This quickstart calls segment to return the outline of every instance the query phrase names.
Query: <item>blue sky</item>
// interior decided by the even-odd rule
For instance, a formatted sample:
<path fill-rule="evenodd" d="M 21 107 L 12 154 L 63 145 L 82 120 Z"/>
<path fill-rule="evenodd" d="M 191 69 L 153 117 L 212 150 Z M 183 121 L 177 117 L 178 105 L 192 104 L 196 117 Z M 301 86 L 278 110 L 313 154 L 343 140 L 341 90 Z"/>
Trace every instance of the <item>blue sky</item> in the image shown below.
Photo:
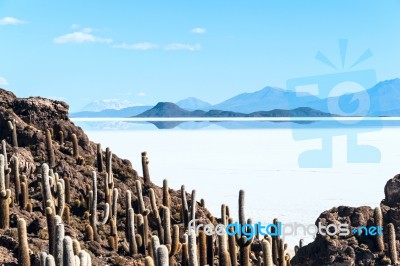
<path fill-rule="evenodd" d="M 62 99 L 70 104 L 72 111 L 78 110 L 92 100 L 107 99 L 122 99 L 141 104 L 154 104 L 159 101 L 177 101 L 191 95 L 214 104 L 240 93 L 255 91 L 267 86 L 285 87 L 286 81 L 291 78 L 334 73 L 338 72 L 315 59 L 316 52 L 321 51 L 336 65 L 341 65 L 337 39 L 349 39 L 345 69 L 367 49 L 371 49 L 373 56 L 352 70 L 375 69 L 378 80 L 383 80 L 400 77 L 400 1 L 302 1 L 262 1 L 258 0 L 246 1 L 160 1 L 40 1 L 0 0 L 0 86 L 9 89 L 21 97 L 36 95 Z"/>

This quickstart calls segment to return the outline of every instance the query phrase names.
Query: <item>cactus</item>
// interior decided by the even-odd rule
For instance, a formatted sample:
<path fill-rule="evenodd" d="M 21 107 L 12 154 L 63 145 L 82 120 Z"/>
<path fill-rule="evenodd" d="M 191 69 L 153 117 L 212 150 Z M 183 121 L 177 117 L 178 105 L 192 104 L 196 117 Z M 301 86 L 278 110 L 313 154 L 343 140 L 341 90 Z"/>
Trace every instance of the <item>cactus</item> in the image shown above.
<path fill-rule="evenodd" d="M 128 221 L 129 215 L 129 209 L 133 208 L 132 207 L 132 201 L 131 192 L 130 190 L 126 190 L 125 197 L 125 208 L 126 216 L 125 214 L 126 220 L 126 225 L 130 223 Z M 129 235 L 128 226 L 126 226 L 125 235 L 127 240 L 128 238 L 129 240 Z"/>
<path fill-rule="evenodd" d="M 169 208 L 170 208 L 170 197 L 168 185 L 168 181 L 169 180 L 165 179 L 163 181 L 163 205 Z"/>
<path fill-rule="evenodd" d="M 160 245 L 157 249 L 157 266 L 169 266 L 168 248 L 164 245 Z"/>
<path fill-rule="evenodd" d="M 398 262 L 397 250 L 396 241 L 396 235 L 394 225 L 391 223 L 390 222 L 387 226 L 388 234 L 388 248 L 389 254 L 388 254 L 391 261 L 391 264 L 397 264 Z"/>
<path fill-rule="evenodd" d="M 188 248 L 189 262 L 189 266 L 198 266 L 197 255 L 196 235 L 196 234 L 194 230 L 195 229 L 190 229 L 188 233 Z"/>
<path fill-rule="evenodd" d="M 151 185 L 149 170 L 148 166 L 149 162 L 147 155 L 147 152 L 142 152 L 141 154 L 142 158 L 141 156 L 142 167 L 143 175 L 144 184 L 145 188 L 149 188 Z"/>
<path fill-rule="evenodd" d="M 5 189 L 9 189 L 11 187 L 9 186 L 10 180 L 10 175 L 11 169 L 8 168 L 8 157 L 6 147 L 6 141 L 4 140 L 2 140 L 2 150 L 3 154 L 2 154 L 4 158 L 4 175 Z"/>
<path fill-rule="evenodd" d="M 15 186 L 15 197 L 14 201 L 18 204 L 20 203 L 21 184 L 20 183 L 19 164 L 19 160 L 18 157 L 14 155 L 11 160 L 12 164 L 12 170 L 11 172 L 13 173 Z"/>
<path fill-rule="evenodd" d="M 230 234 L 228 237 L 229 248 L 230 260 L 232 266 L 236 266 L 237 264 L 237 253 L 236 238 L 234 234 Z M 228 221 L 229 224 L 233 224 L 234 222 L 233 218 L 229 218 Z M 231 226 L 228 231 L 233 232 L 233 228 Z M 227 207 L 226 205 L 225 212 L 226 214 Z"/>
<path fill-rule="evenodd" d="M 64 250 L 63 245 L 63 241 L 65 237 L 65 233 L 64 224 L 60 223 L 59 223 L 54 227 L 56 227 L 55 232 L 55 240 L 54 255 L 56 263 L 56 265 L 63 265 L 63 256 Z"/>
<path fill-rule="evenodd" d="M 253 242 L 254 236 L 250 239 L 249 238 L 248 240 L 246 236 L 237 235 L 236 238 L 237 243 L 239 246 L 240 250 L 240 265 L 243 266 L 249 266 L 250 264 L 250 259 L 249 257 L 250 253 L 250 246 Z M 242 225 L 246 224 L 245 211 L 245 194 L 244 190 L 240 190 L 239 193 L 239 223 Z"/>
<path fill-rule="evenodd" d="M 266 266 L 273 266 L 272 253 L 271 245 L 269 241 L 264 239 L 262 241 L 263 259 L 263 265 Z"/>
<path fill-rule="evenodd" d="M 20 218 L 18 220 L 18 259 L 19 265 L 26 266 L 30 266 L 29 245 L 28 247 L 27 233 L 26 222 L 24 219 Z"/>
<path fill-rule="evenodd" d="M 99 173 L 103 172 L 104 168 L 103 161 L 101 145 L 99 142 L 97 145 L 97 168 Z"/>
<path fill-rule="evenodd" d="M 154 266 L 154 261 L 152 257 L 148 256 L 146 256 L 145 259 L 145 266 Z"/>
<path fill-rule="evenodd" d="M 112 183 L 113 181 L 112 164 L 112 153 L 111 151 L 107 146 L 106 151 L 106 171 L 108 175 L 109 181 L 109 183 Z"/>
<path fill-rule="evenodd" d="M 151 187 L 149 190 L 150 197 L 151 209 L 151 210 L 155 219 L 156 219 L 157 224 L 157 228 L 158 236 L 159 236 L 162 243 L 164 243 L 164 237 L 162 221 L 159 213 L 155 195 L 154 191 Z"/>
<path fill-rule="evenodd" d="M 78 140 L 76 134 L 73 133 L 71 136 L 71 138 L 73 146 L 73 157 L 76 159 L 80 158 L 79 157 L 79 153 Z"/>
<path fill-rule="evenodd" d="M 16 127 L 16 122 L 14 118 L 12 121 L 8 121 L 8 126 L 11 132 L 12 138 L 12 144 L 14 148 L 17 147 L 18 147 L 18 143 Z"/>
<path fill-rule="evenodd" d="M 89 254 L 84 250 L 81 250 L 78 254 L 78 256 L 80 261 L 80 266 L 91 266 L 91 258 Z M 79 266 L 79 265 L 75 265 L 78 266 Z"/>
<path fill-rule="evenodd" d="M 286 266 L 286 245 L 284 243 L 283 239 L 279 239 L 278 242 L 278 247 L 279 249 L 278 254 L 278 258 L 279 266 Z"/>
<path fill-rule="evenodd" d="M 207 246 L 206 240 L 206 236 L 204 232 L 205 231 L 200 231 L 199 234 L 199 262 L 200 266 L 204 266 L 207 265 L 207 249 L 206 244 Z"/>
<path fill-rule="evenodd" d="M 25 209 L 24 210 L 27 208 L 28 200 L 29 200 L 28 197 L 28 187 L 26 183 L 26 180 L 25 182 L 21 182 L 21 191 L 22 191 L 21 195 L 21 199 L 20 206 L 21 204 L 21 209 Z"/>
<path fill-rule="evenodd" d="M 383 221 L 381 209 L 380 207 L 376 207 L 374 210 L 374 216 L 375 226 L 383 228 Z M 384 245 L 383 236 L 379 234 L 376 235 L 376 240 L 377 250 L 380 252 L 384 251 L 385 246 Z"/>
<path fill-rule="evenodd" d="M 65 236 L 63 240 L 63 266 L 75 266 L 75 259 L 73 251 L 73 246 L 71 237 L 67 236 Z"/>
<path fill-rule="evenodd" d="M 10 215 L 9 210 L 11 199 L 10 200 L 11 195 L 11 191 L 10 189 L 6 189 L 5 178 L 5 164 L 6 164 L 4 155 L 0 153 L 0 229 L 5 229 L 9 227 L 10 223 Z"/>
<path fill-rule="evenodd" d="M 114 188 L 113 190 L 113 194 L 112 199 L 113 199 L 111 211 L 110 213 L 112 217 L 115 217 L 113 218 L 117 219 L 117 212 L 118 202 L 119 192 L 117 188 Z"/>
<path fill-rule="evenodd" d="M 64 188 L 65 198 L 65 202 L 66 204 L 70 204 L 71 203 L 70 190 L 70 179 L 66 176 L 63 177 L 65 187 Z"/>
<path fill-rule="evenodd" d="M 138 251 L 135 236 L 135 232 L 134 213 L 133 208 L 129 208 L 128 212 L 127 223 L 126 222 L 128 229 L 128 234 L 129 248 L 129 252 L 131 256 L 136 255 Z"/>
<path fill-rule="evenodd" d="M 64 133 L 61 129 L 59 132 L 59 144 L 60 146 L 64 146 Z"/>
<path fill-rule="evenodd" d="M 43 211 L 45 211 L 47 202 L 49 199 L 52 203 L 53 201 L 53 199 L 51 191 L 49 173 L 49 169 L 48 165 L 44 163 L 42 166 L 42 188 L 43 206 Z M 54 205 L 53 207 L 53 211 L 55 214 Z"/>
<path fill-rule="evenodd" d="M 46 266 L 46 259 L 48 255 L 46 252 L 42 251 L 39 256 L 40 262 L 40 266 Z"/>
<path fill-rule="evenodd" d="M 52 208 L 50 207 L 46 207 L 45 212 L 47 222 L 47 226 L 49 238 L 49 254 L 55 255 L 54 254 L 54 244 L 55 238 L 54 233 L 55 235 L 55 230 L 54 217 L 55 215 Z"/>
<path fill-rule="evenodd" d="M 56 266 L 54 257 L 53 256 L 49 254 L 50 255 L 47 255 L 46 259 L 45 266 Z"/>
<path fill-rule="evenodd" d="M 81 250 L 80 244 L 78 240 L 77 239 L 73 239 L 72 241 L 73 245 L 73 250 L 75 255 L 79 255 L 78 254 Z"/>
<path fill-rule="evenodd" d="M 69 206 L 65 205 L 63 215 L 65 223 L 65 224 L 70 225 L 70 210 Z"/>
<path fill-rule="evenodd" d="M 140 253 L 145 254 L 146 254 L 146 250 L 148 239 L 148 228 L 147 219 L 145 220 L 143 216 L 144 215 L 139 214 L 137 215 L 137 219 L 138 233 L 140 234 L 141 238 L 141 245 L 139 245 L 138 250 Z"/>
<path fill-rule="evenodd" d="M 152 256 L 154 261 L 157 261 L 157 249 L 160 245 L 160 241 L 158 237 L 159 236 L 153 235 L 151 238 L 151 244 Z"/>
<path fill-rule="evenodd" d="M 86 224 L 85 229 L 85 237 L 86 241 L 94 241 L 94 233 L 93 229 L 90 224 Z"/>
<path fill-rule="evenodd" d="M 52 142 L 52 138 L 51 133 L 49 129 L 47 129 L 46 132 L 46 144 L 48 156 L 48 161 L 50 169 L 55 167 L 55 156 L 53 147 Z"/>
<path fill-rule="evenodd" d="M 196 218 L 196 190 L 192 190 L 191 199 L 191 207 L 190 216 L 190 220 L 195 220 Z"/>
<path fill-rule="evenodd" d="M 61 218 L 63 215 L 63 213 L 65 209 L 65 193 L 64 182 L 62 179 L 57 182 L 57 216 L 58 214 Z"/>
<path fill-rule="evenodd" d="M 181 187 L 181 191 L 182 209 L 182 220 L 184 224 L 185 229 L 186 228 L 188 227 L 189 219 L 189 214 L 188 203 L 187 203 L 185 187 L 183 184 Z"/>
<path fill-rule="evenodd" d="M 171 234 L 171 222 L 170 213 L 170 209 L 165 206 L 162 206 L 163 214 L 163 222 L 164 228 L 163 226 L 164 236 L 164 243 L 162 244 L 170 245 L 172 241 Z"/>
<path fill-rule="evenodd" d="M 97 179 L 96 172 L 92 171 L 92 193 L 93 195 L 91 199 L 90 206 L 90 224 L 93 230 L 94 235 L 94 239 L 97 241 L 99 238 L 97 231 L 97 225 L 105 225 L 109 217 L 109 204 L 105 202 L 105 207 L 104 211 L 103 220 L 100 222 L 97 221 Z"/>

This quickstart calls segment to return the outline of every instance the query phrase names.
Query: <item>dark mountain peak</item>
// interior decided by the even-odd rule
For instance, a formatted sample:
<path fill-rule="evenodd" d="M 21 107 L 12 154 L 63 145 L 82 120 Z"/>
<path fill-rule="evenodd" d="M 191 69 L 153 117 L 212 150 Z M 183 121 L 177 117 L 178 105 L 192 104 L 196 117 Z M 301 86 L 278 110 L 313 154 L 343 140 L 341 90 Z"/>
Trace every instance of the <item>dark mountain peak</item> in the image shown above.
<path fill-rule="evenodd" d="M 186 117 L 190 116 L 191 112 L 181 108 L 177 105 L 173 103 L 169 102 L 159 102 L 152 108 L 136 116 L 137 117 Z"/>

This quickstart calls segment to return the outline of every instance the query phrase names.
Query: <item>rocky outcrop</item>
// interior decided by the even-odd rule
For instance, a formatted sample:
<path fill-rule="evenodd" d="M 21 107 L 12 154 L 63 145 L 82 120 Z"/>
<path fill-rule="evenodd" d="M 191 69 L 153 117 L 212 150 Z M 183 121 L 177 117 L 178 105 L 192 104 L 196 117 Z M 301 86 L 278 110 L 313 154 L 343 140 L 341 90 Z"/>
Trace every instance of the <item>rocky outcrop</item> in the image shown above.
<path fill-rule="evenodd" d="M 379 238 L 375 235 L 366 235 L 364 229 L 362 229 L 363 234 L 352 233 L 348 236 L 325 236 L 318 234 L 313 242 L 299 249 L 292 261 L 292 265 L 391 265 L 395 264 L 391 255 L 391 246 L 388 225 L 393 224 L 396 234 L 396 239 L 400 238 L 400 175 L 397 175 L 388 181 L 384 189 L 385 193 L 385 197 L 382 201 L 379 208 L 382 214 L 382 218 L 376 215 L 376 210 L 366 206 L 357 208 L 342 206 L 328 210 L 322 213 L 316 221 L 316 225 L 320 223 L 325 226 L 332 224 L 349 224 L 351 230 L 363 227 L 368 228 L 375 227 L 381 223 L 383 230 L 383 251 L 379 244 Z M 399 255 L 399 241 L 396 240 L 393 246 Z"/>

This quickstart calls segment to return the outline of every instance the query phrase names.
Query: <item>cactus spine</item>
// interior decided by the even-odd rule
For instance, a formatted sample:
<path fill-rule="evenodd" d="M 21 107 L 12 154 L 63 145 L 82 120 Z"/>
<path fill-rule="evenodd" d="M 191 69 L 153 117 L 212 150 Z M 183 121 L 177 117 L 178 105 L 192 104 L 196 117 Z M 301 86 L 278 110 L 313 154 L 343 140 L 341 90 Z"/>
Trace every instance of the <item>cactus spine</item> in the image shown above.
<path fill-rule="evenodd" d="M 30 266 L 30 260 L 28 243 L 27 238 L 27 233 L 26 222 L 24 219 L 20 218 L 18 221 L 18 259 L 19 265 L 26 266 Z"/>

